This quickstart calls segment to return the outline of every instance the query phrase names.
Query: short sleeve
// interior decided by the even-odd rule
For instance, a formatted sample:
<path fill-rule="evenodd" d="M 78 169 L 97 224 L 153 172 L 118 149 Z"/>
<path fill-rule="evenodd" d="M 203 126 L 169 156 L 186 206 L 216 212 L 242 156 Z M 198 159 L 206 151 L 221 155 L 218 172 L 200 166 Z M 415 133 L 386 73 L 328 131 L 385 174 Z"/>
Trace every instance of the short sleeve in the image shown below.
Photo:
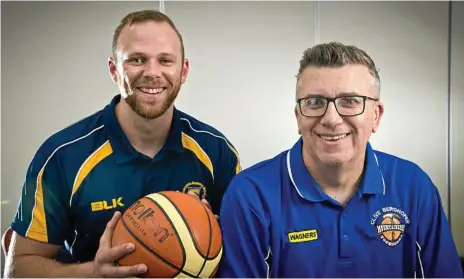
<path fill-rule="evenodd" d="M 56 148 L 47 140 L 39 149 L 32 160 L 27 170 L 17 211 L 13 221 L 11 227 L 15 232 L 24 237 L 43 242 L 59 245 L 63 245 L 67 233 L 71 228 L 68 215 L 69 209 L 69 202 L 66 182 L 63 176 L 62 167 L 59 161 L 59 148 Z"/>
<path fill-rule="evenodd" d="M 229 184 L 234 177 L 241 171 L 241 167 L 240 163 L 239 154 L 235 148 L 228 140 L 224 138 L 223 144 L 221 145 L 217 164 L 215 168 L 216 168 L 214 180 L 214 186 L 209 195 L 210 199 L 211 206 L 214 213 L 219 215 L 220 208 L 223 196 Z"/>
<path fill-rule="evenodd" d="M 437 188 L 426 174 L 421 180 L 423 190 L 420 203 L 420 216 L 417 246 L 417 266 L 420 274 L 416 274 L 417 277 L 430 278 L 463 278 L 463 273 L 460 260 L 447 218 L 445 214 L 439 192 Z"/>

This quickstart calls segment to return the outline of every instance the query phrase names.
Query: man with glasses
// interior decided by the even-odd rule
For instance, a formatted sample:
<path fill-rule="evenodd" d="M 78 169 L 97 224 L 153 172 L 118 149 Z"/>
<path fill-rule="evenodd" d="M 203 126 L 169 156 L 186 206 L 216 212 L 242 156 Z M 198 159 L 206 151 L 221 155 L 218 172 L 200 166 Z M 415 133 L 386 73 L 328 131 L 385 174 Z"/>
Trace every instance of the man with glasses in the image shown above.
<path fill-rule="evenodd" d="M 224 197 L 221 209 L 221 223 L 224 245 L 223 261 L 219 270 L 219 277 L 296 277 L 303 278 L 326 277 L 399 277 L 403 278 L 422 277 L 463 277 L 458 255 L 442 205 L 437 188 L 427 174 L 417 165 L 408 161 L 373 149 L 368 140 L 378 128 L 385 108 L 380 99 L 380 80 L 375 64 L 366 52 L 356 47 L 335 43 L 316 45 L 304 52 L 297 78 L 295 115 L 301 137 L 291 149 L 245 170 L 233 179 Z"/>

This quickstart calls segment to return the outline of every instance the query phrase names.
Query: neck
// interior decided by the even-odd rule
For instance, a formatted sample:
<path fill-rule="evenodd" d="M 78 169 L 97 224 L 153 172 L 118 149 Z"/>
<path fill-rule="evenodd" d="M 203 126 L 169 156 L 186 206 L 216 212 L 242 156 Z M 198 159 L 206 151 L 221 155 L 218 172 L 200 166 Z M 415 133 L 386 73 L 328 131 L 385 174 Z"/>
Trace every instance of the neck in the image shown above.
<path fill-rule="evenodd" d="M 153 158 L 163 146 L 168 136 L 172 121 L 173 111 L 173 106 L 169 109 L 161 116 L 155 119 L 150 119 L 144 118 L 134 112 L 130 106 L 122 99 L 116 106 L 116 117 L 122 129 L 133 147 L 139 152 Z"/>
<path fill-rule="evenodd" d="M 345 204 L 357 190 L 361 180 L 364 167 L 364 155 L 350 162 L 340 165 L 328 165 L 309 157 L 306 152 L 303 152 L 303 160 L 306 168 L 322 190 L 322 191 L 342 204 Z"/>

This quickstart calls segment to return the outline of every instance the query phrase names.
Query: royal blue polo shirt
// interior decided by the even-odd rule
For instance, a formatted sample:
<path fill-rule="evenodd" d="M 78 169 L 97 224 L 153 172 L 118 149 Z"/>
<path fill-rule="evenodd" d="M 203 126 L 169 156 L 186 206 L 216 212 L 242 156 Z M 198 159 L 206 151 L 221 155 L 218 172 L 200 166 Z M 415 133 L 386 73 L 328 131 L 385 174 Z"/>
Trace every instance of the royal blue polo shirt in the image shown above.
<path fill-rule="evenodd" d="M 322 191 L 306 169 L 302 157 L 302 138 L 291 149 L 243 171 L 233 179 L 224 197 L 220 218 L 224 244 L 223 260 L 219 270 L 219 276 L 228 278 L 241 277 L 292 277 L 305 278 L 328 277 L 410 277 L 463 277 L 459 257 L 440 200 L 439 192 L 427 174 L 414 163 L 372 149 L 371 145 L 367 144 L 365 169 L 359 189 L 345 207 Z"/>
<path fill-rule="evenodd" d="M 141 154 L 133 148 L 116 119 L 115 106 L 121 99 L 117 94 L 106 107 L 92 115 L 52 135 L 40 146 L 28 168 L 17 213 L 11 226 L 19 235 L 43 242 L 66 246 L 72 261 L 85 261 L 92 260 L 97 250 L 100 238 L 108 222 L 116 211 L 124 212 L 134 201 L 150 193 L 166 190 L 187 192 L 191 190 L 208 200 L 214 213 L 218 215 L 223 194 L 232 177 L 241 170 L 237 152 L 233 146 L 221 132 L 175 108 L 172 123 L 166 143 L 154 158 Z"/>

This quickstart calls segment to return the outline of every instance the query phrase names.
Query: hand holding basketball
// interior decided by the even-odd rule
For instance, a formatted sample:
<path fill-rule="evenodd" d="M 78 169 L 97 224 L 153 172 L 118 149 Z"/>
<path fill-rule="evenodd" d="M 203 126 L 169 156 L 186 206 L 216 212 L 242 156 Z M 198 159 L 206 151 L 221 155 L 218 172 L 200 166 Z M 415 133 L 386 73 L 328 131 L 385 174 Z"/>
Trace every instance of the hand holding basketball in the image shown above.
<path fill-rule="evenodd" d="M 135 250 L 117 261 L 120 266 L 130 267 L 143 262 L 148 270 L 139 277 L 162 278 L 186 277 L 201 278 L 215 277 L 223 251 L 221 230 L 217 221 L 208 205 L 201 201 L 196 194 L 188 194 L 172 191 L 162 191 L 142 197 L 130 206 L 124 213 L 122 218 L 117 222 L 112 239 L 112 244 L 116 246 L 130 242 L 135 244 Z"/>
<path fill-rule="evenodd" d="M 138 275 L 146 272 L 147 267 L 143 264 L 139 264 L 131 266 L 115 266 L 114 262 L 133 251 L 135 247 L 133 243 L 124 244 L 112 247 L 111 243 L 115 227 L 121 216 L 121 212 L 116 212 L 108 223 L 106 228 L 100 240 L 100 244 L 93 263 L 93 274 L 95 278 L 102 277 L 126 277 Z"/>
<path fill-rule="evenodd" d="M 201 202 L 204 204 L 211 210 L 211 206 L 210 205 L 206 199 L 201 199 Z M 188 194 L 197 198 L 198 199 L 200 199 L 200 197 L 194 192 L 193 191 L 189 191 Z M 217 220 L 219 220 L 219 216 L 218 215 L 214 215 Z"/>

